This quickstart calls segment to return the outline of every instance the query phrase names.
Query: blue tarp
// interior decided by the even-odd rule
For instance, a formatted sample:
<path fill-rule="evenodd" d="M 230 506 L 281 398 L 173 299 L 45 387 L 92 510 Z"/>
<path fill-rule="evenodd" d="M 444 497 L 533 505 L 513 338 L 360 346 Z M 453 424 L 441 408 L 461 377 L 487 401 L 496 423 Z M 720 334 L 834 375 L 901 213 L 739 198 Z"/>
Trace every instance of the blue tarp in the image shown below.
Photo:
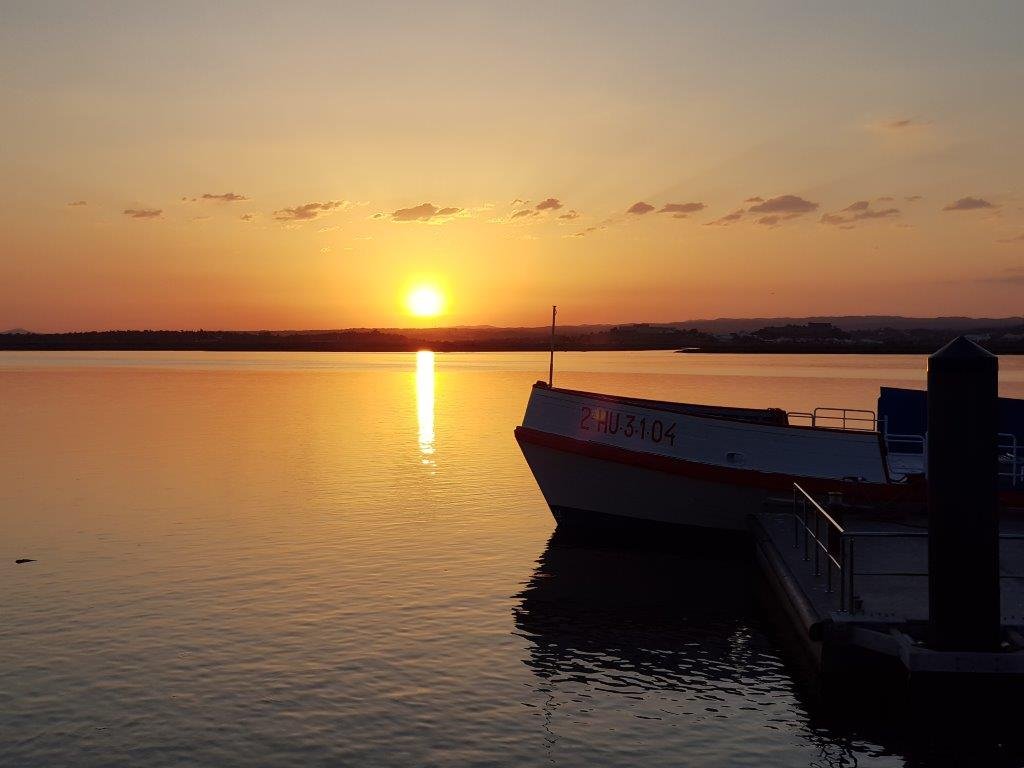
<path fill-rule="evenodd" d="M 879 429 L 894 434 L 924 435 L 927 430 L 927 391 L 887 387 L 881 387 L 878 401 L 877 412 L 879 420 Z M 1017 435 L 1019 441 L 1024 440 L 1024 399 L 999 398 L 999 432 Z"/>

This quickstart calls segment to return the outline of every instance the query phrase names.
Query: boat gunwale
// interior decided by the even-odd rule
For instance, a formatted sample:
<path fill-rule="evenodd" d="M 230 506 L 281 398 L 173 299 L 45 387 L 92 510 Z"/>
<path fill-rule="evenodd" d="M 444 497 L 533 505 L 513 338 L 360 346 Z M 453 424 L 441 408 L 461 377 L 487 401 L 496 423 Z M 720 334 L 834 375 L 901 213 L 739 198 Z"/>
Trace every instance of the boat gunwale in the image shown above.
<path fill-rule="evenodd" d="M 757 426 L 781 428 L 818 432 L 828 432 L 851 435 L 877 436 L 884 451 L 884 441 L 879 430 L 847 429 L 838 427 L 794 424 L 788 422 L 788 412 L 778 408 L 763 409 L 676 402 L 591 392 L 557 387 L 549 387 L 545 382 L 537 381 L 532 388 L 603 401 L 634 405 L 698 418 L 704 418 L 735 422 Z M 764 413 L 777 412 L 786 416 L 787 423 L 777 423 L 744 418 L 726 413 L 706 413 L 675 409 L 670 406 L 718 409 L 725 411 L 744 411 L 752 413 Z"/>

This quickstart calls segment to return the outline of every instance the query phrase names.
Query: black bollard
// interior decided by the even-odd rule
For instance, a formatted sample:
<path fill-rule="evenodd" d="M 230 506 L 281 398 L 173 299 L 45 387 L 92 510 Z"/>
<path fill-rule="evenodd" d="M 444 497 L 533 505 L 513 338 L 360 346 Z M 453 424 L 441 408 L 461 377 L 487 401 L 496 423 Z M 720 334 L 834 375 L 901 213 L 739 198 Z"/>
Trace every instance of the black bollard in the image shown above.
<path fill-rule="evenodd" d="M 940 650 L 991 651 L 998 649 L 1001 638 L 998 491 L 998 358 L 965 337 L 958 337 L 928 358 L 928 403 L 927 468 L 929 529 L 929 610 L 932 645 Z"/>

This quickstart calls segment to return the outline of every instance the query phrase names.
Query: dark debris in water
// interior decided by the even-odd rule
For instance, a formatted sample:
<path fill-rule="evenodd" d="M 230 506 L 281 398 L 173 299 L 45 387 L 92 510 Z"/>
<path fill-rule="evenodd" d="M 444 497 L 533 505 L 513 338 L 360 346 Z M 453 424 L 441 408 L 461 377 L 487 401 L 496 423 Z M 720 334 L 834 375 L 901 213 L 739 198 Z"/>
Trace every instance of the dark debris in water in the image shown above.
<path fill-rule="evenodd" d="M 23 564 L 27 563 L 36 562 L 36 560 L 31 558 L 20 558 L 15 560 L 15 564 Z"/>

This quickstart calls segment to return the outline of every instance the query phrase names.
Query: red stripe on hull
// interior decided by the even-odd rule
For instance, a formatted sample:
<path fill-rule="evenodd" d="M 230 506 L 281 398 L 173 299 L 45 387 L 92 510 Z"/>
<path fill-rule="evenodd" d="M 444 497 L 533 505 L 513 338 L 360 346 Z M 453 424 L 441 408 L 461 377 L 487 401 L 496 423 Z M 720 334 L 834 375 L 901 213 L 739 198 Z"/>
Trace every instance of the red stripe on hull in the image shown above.
<path fill-rule="evenodd" d="M 841 492 L 848 503 L 915 505 L 924 505 L 926 501 L 926 486 L 922 483 L 873 483 L 839 479 L 796 476 L 694 462 L 689 460 L 627 450 L 614 446 L 588 442 L 520 426 L 515 428 L 515 436 L 520 445 L 524 442 L 576 454 L 707 481 L 758 488 L 787 495 L 792 492 L 795 481 L 811 493 L 824 494 L 833 491 Z M 1004 490 L 1000 494 L 1001 506 L 1014 509 L 1024 508 L 1024 492 Z"/>
<path fill-rule="evenodd" d="M 852 480 L 806 477 L 713 465 L 676 458 L 626 450 L 618 447 L 584 441 L 520 426 L 515 429 L 515 436 L 518 441 L 585 456 L 721 484 L 750 487 L 776 492 L 784 497 L 793 492 L 793 482 L 798 482 L 811 493 L 824 494 L 833 491 L 842 492 L 847 502 L 876 504 L 891 503 L 924 503 L 924 486 L 859 482 Z"/>

